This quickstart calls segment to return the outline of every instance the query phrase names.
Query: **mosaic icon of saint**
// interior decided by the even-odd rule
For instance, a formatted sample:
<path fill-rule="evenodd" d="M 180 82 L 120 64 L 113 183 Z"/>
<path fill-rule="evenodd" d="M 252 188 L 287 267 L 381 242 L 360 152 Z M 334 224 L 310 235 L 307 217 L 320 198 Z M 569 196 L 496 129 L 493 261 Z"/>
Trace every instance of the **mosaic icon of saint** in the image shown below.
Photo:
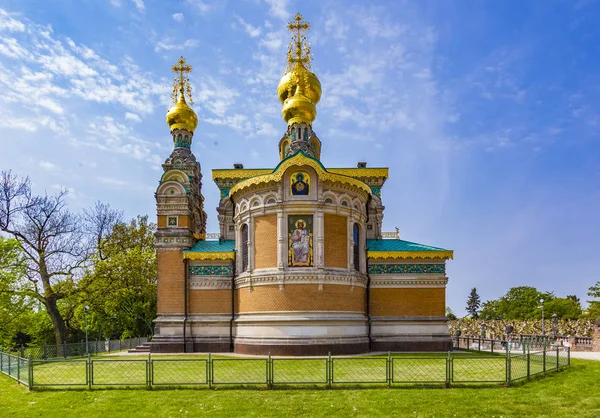
<path fill-rule="evenodd" d="M 293 233 L 291 238 L 292 240 L 292 249 L 294 253 L 294 263 L 308 263 L 309 261 L 310 239 L 310 235 L 305 226 L 305 222 L 302 220 L 298 220 L 296 223 L 296 228 Z"/>
<path fill-rule="evenodd" d="M 308 183 L 304 181 L 304 174 L 300 173 L 299 173 L 295 175 L 295 180 L 293 183 L 291 187 L 292 195 L 308 195 L 309 193 L 309 185 Z"/>

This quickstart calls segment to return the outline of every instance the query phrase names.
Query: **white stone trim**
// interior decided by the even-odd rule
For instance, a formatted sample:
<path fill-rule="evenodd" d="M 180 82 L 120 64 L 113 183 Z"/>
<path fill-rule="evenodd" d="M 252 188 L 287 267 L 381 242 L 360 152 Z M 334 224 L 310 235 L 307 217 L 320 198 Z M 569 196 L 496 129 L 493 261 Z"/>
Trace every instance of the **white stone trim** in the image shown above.
<path fill-rule="evenodd" d="M 409 276 L 405 277 L 391 276 L 382 276 L 378 275 L 375 279 L 371 276 L 370 288 L 445 288 L 448 280 L 445 276 L 425 277 Z"/>

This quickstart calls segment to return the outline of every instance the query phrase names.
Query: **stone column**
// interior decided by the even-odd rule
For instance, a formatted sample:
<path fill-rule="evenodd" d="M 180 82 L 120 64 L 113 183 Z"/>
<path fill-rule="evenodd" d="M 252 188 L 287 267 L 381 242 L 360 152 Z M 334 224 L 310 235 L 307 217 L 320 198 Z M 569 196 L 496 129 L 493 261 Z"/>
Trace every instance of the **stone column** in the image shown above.
<path fill-rule="evenodd" d="M 277 228 L 278 250 L 278 268 L 283 269 L 286 263 L 287 256 L 286 247 L 286 239 L 285 217 L 283 211 L 279 210 L 277 214 Z"/>
<path fill-rule="evenodd" d="M 316 235 L 316 245 L 314 257 L 316 261 L 316 266 L 321 269 L 324 268 L 324 214 L 323 210 L 318 210 L 315 214 L 316 218 L 316 222 L 314 222 L 315 231 Z"/>
<path fill-rule="evenodd" d="M 596 318 L 595 325 L 592 340 L 592 351 L 595 352 L 600 352 L 600 318 Z"/>
<path fill-rule="evenodd" d="M 251 214 L 248 219 L 248 271 L 252 272 L 254 269 L 254 261 L 255 257 L 254 250 L 254 218 Z"/>

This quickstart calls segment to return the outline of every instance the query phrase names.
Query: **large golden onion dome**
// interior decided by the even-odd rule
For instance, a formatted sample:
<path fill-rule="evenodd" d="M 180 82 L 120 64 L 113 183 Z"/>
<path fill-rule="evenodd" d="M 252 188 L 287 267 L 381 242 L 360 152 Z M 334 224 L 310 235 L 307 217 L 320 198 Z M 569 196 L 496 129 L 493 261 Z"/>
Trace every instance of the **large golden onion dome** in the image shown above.
<path fill-rule="evenodd" d="M 167 111 L 166 120 L 171 132 L 177 129 L 184 129 L 191 133 L 194 132 L 198 124 L 198 118 L 196 114 L 187 103 L 185 97 L 187 96 L 191 104 L 193 104 L 191 93 L 191 86 L 187 74 L 193 70 L 183 57 L 180 57 L 177 63 L 171 69 L 176 75 L 173 86 L 172 98 L 175 104 Z"/>
<path fill-rule="evenodd" d="M 301 123 L 312 124 L 316 117 L 316 105 L 320 100 L 322 91 L 320 82 L 316 75 L 310 71 L 311 59 L 310 46 L 306 40 L 304 33 L 310 26 L 298 12 L 292 22 L 288 23 L 288 28 L 292 33 L 287 55 L 288 65 L 287 70 L 279 82 L 277 91 L 279 99 L 283 105 L 282 114 L 285 121 L 290 125 L 294 123 Z"/>
<path fill-rule="evenodd" d="M 194 132 L 198 124 L 198 117 L 191 107 L 188 106 L 185 99 L 183 89 L 180 90 L 177 102 L 169 109 L 166 115 L 166 120 L 171 132 L 177 129 L 184 129 L 191 133 Z"/>

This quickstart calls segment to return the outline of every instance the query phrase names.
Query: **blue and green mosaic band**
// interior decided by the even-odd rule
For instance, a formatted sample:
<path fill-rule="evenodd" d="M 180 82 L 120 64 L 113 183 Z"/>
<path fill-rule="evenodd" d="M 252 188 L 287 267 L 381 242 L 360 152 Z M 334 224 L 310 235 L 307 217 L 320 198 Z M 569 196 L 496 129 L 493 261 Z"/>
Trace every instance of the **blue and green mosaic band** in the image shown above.
<path fill-rule="evenodd" d="M 381 197 L 381 188 L 379 187 L 371 187 L 372 194 L 378 197 Z"/>
<path fill-rule="evenodd" d="M 368 273 L 373 275 L 380 274 L 445 274 L 445 264 L 440 264 L 370 264 L 368 267 Z"/>
<path fill-rule="evenodd" d="M 189 271 L 190 275 L 211 275 L 232 276 L 232 266 L 190 266 Z"/>
<path fill-rule="evenodd" d="M 220 193 L 221 199 L 222 199 L 228 196 L 229 195 L 229 191 L 231 190 L 227 189 L 220 189 L 221 195 Z"/>

